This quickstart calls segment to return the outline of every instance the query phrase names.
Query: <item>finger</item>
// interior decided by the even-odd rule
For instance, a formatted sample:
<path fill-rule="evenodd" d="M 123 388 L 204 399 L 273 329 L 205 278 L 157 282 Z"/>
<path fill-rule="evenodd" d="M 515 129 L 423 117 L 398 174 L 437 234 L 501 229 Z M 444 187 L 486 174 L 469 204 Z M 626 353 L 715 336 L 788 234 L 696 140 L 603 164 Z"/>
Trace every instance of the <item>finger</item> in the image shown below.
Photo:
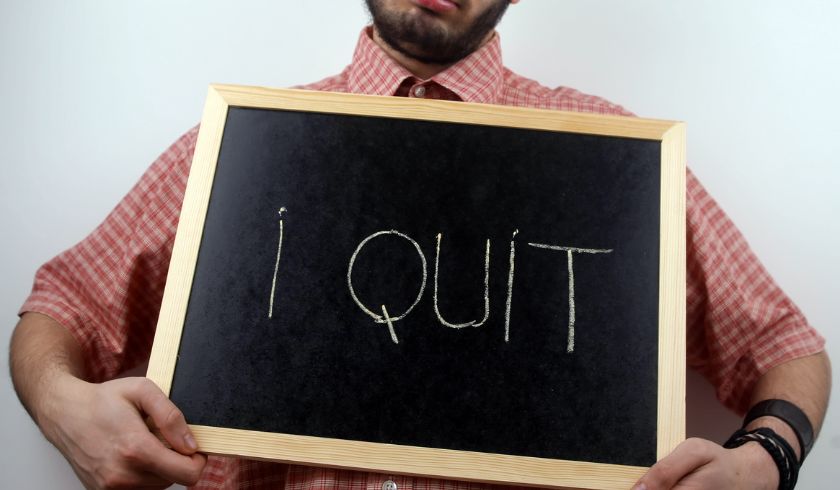
<path fill-rule="evenodd" d="M 140 410 L 149 415 L 154 423 L 161 432 L 165 440 L 177 451 L 185 455 L 193 454 L 197 449 L 197 445 L 187 425 L 182 413 L 152 381 L 141 378 L 136 387 L 135 402 Z"/>
<path fill-rule="evenodd" d="M 138 454 L 134 455 L 140 467 L 149 473 L 162 479 L 169 484 L 174 483 L 189 486 L 197 483 L 206 463 L 206 456 L 201 454 L 183 455 L 165 447 L 151 434 L 143 435 L 143 440 L 139 441 L 135 448 Z"/>
<path fill-rule="evenodd" d="M 710 445 L 714 443 L 700 439 L 688 439 L 682 443 L 670 454 L 658 462 L 642 477 L 633 490 L 665 490 L 673 488 L 682 478 L 712 461 L 713 457 Z"/>

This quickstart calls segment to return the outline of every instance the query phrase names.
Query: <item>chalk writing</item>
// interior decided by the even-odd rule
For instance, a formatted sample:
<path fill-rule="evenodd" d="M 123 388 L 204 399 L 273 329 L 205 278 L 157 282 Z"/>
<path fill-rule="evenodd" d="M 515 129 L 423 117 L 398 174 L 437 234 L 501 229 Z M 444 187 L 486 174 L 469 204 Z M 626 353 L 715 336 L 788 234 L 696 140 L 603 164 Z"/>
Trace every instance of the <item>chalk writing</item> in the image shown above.
<path fill-rule="evenodd" d="M 390 317 L 384 304 L 381 306 L 384 317 L 388 326 L 389 330 L 392 340 L 395 344 L 399 344 L 393 325 L 393 323 Z"/>
<path fill-rule="evenodd" d="M 283 220 L 279 219 L 279 234 L 278 245 L 271 288 L 268 317 L 270 320 L 273 316 L 273 312 L 277 279 L 281 254 L 283 237 Z M 278 212 L 281 218 L 283 213 L 287 209 L 282 206 Z"/>
<path fill-rule="evenodd" d="M 519 231 L 518 229 L 513 232 L 510 244 L 509 265 L 509 271 L 507 292 L 505 312 L 505 334 L 504 338 L 505 342 L 509 342 L 510 320 L 510 316 L 512 301 L 513 287 L 515 264 L 515 238 Z"/>
<path fill-rule="evenodd" d="M 406 234 L 392 229 L 375 232 L 362 240 L 351 255 L 347 271 L 347 285 L 351 296 L 356 305 L 376 323 L 386 325 L 393 343 L 400 344 L 394 324 L 408 316 L 420 301 L 425 291 L 427 280 L 427 263 L 426 258 L 418 242 Z M 377 312 L 369 308 L 359 299 L 353 284 L 353 273 L 354 265 L 362 249 L 372 240 L 387 235 L 393 235 L 409 242 L 416 251 L 420 261 L 422 276 L 417 295 L 413 302 L 402 314 L 395 316 L 389 313 L 386 304 L 380 304 Z M 439 302 L 440 252 L 443 234 L 438 232 L 436 239 L 433 288 L 433 308 L 438 321 L 444 326 L 455 329 L 470 327 L 478 327 L 483 325 L 490 319 L 490 260 L 491 240 L 487 239 L 485 243 L 483 301 L 484 299 L 484 315 L 480 321 L 472 320 L 460 323 L 449 322 L 441 314 Z M 568 277 L 568 316 L 566 353 L 573 353 L 575 349 L 576 319 L 574 254 L 612 254 L 613 249 L 582 248 L 529 242 L 528 245 L 535 248 L 565 252 Z M 510 342 L 511 314 L 514 284 L 516 253 L 516 237 L 519 233 L 518 229 L 511 234 L 508 262 L 508 272 L 506 296 L 504 311 L 504 342 Z M 268 318 L 273 317 L 283 239 L 283 221 L 282 216 L 286 209 L 281 207 L 278 213 L 281 217 L 278 224 L 279 232 L 278 244 L 270 295 Z"/>
<path fill-rule="evenodd" d="M 568 326 L 567 353 L 574 353 L 575 341 L 575 301 L 574 280 L 573 253 L 600 254 L 611 253 L 613 249 L 590 249 L 571 247 L 567 247 L 534 243 L 528 243 L 529 246 L 544 249 L 559 251 L 565 251 L 567 255 L 568 287 L 568 297 L 569 309 Z"/>
<path fill-rule="evenodd" d="M 486 241 L 485 261 L 484 270 L 485 268 L 484 285 L 484 317 L 479 323 L 474 320 L 464 323 L 454 324 L 446 321 L 440 313 L 438 301 L 438 291 L 440 246 L 442 237 L 441 232 L 437 236 L 433 290 L 433 304 L 434 310 L 439 321 L 445 326 L 458 329 L 471 326 L 478 327 L 482 325 L 488 320 L 490 312 L 489 293 L 489 271 L 490 249 L 490 239 Z"/>
<path fill-rule="evenodd" d="M 389 327 L 390 332 L 394 343 L 399 343 L 393 328 L 393 323 L 402 319 L 410 313 L 419 302 L 425 289 L 427 277 L 427 266 L 426 259 L 418 243 L 408 236 L 395 230 L 386 230 L 384 231 L 379 231 L 362 240 L 353 253 L 348 266 L 347 279 L 348 287 L 351 295 L 354 301 L 365 313 L 373 318 L 376 323 L 386 323 Z M 404 313 L 396 317 L 390 316 L 386 313 L 385 305 L 381 305 L 383 315 L 380 315 L 366 307 L 359 299 L 353 287 L 353 282 L 352 278 L 353 266 L 359 253 L 362 249 L 370 240 L 383 235 L 395 235 L 408 241 L 414 246 L 420 258 L 422 265 L 422 282 L 415 300 Z"/>

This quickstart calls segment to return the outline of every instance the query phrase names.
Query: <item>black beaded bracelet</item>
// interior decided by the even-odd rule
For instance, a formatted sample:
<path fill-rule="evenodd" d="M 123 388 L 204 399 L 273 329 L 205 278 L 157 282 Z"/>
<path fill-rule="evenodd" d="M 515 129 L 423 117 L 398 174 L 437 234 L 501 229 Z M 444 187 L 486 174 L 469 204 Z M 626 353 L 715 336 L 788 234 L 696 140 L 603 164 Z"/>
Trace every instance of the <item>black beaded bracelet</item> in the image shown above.
<path fill-rule="evenodd" d="M 793 490 L 798 479 L 799 465 L 794 450 L 786 440 L 771 429 L 762 427 L 748 432 L 743 429 L 736 431 L 722 447 L 731 449 L 739 447 L 749 442 L 758 442 L 770 455 L 774 461 L 779 472 L 779 490 Z"/>

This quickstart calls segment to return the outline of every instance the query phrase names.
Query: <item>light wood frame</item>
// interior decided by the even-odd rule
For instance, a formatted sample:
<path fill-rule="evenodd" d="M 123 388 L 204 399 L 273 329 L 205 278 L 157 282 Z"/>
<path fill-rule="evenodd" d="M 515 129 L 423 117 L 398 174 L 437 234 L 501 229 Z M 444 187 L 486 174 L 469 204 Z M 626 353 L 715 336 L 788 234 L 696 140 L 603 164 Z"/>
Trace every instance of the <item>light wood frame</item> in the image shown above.
<path fill-rule="evenodd" d="M 478 104 L 223 85 L 210 86 L 181 214 L 147 376 L 169 395 L 216 165 L 229 107 L 246 107 L 412 119 L 545 130 L 653 140 L 661 142 L 660 271 L 657 430 L 657 460 L 665 456 L 684 439 L 685 409 L 685 124 L 676 122 Z M 405 446 L 191 425 L 201 452 L 322 466 L 473 481 L 559 488 L 628 489 L 646 471 L 645 467 L 627 466 Z"/>

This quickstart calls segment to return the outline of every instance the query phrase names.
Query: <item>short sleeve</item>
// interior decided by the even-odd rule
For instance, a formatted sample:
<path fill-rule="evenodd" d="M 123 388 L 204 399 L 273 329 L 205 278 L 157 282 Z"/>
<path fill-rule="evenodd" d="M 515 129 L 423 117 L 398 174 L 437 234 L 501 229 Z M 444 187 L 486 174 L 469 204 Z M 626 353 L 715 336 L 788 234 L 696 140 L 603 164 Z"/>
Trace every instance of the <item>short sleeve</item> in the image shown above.
<path fill-rule="evenodd" d="M 151 348 L 181 206 L 198 131 L 197 126 L 182 136 L 155 161 L 130 191 L 93 232 L 79 243 L 44 264 L 36 274 L 31 294 L 20 309 L 20 313 L 37 312 L 51 317 L 67 328 L 83 349 L 88 376 L 94 381 L 103 381 L 139 364 L 147 359 Z"/>
<path fill-rule="evenodd" d="M 815 329 L 810 326 L 802 313 L 774 281 L 752 251 L 742 235 L 690 171 L 687 178 L 687 361 L 689 366 L 698 370 L 715 386 L 718 398 L 730 409 L 743 414 L 749 407 L 750 396 L 759 377 L 770 369 L 787 361 L 823 351 L 825 341 Z"/>

